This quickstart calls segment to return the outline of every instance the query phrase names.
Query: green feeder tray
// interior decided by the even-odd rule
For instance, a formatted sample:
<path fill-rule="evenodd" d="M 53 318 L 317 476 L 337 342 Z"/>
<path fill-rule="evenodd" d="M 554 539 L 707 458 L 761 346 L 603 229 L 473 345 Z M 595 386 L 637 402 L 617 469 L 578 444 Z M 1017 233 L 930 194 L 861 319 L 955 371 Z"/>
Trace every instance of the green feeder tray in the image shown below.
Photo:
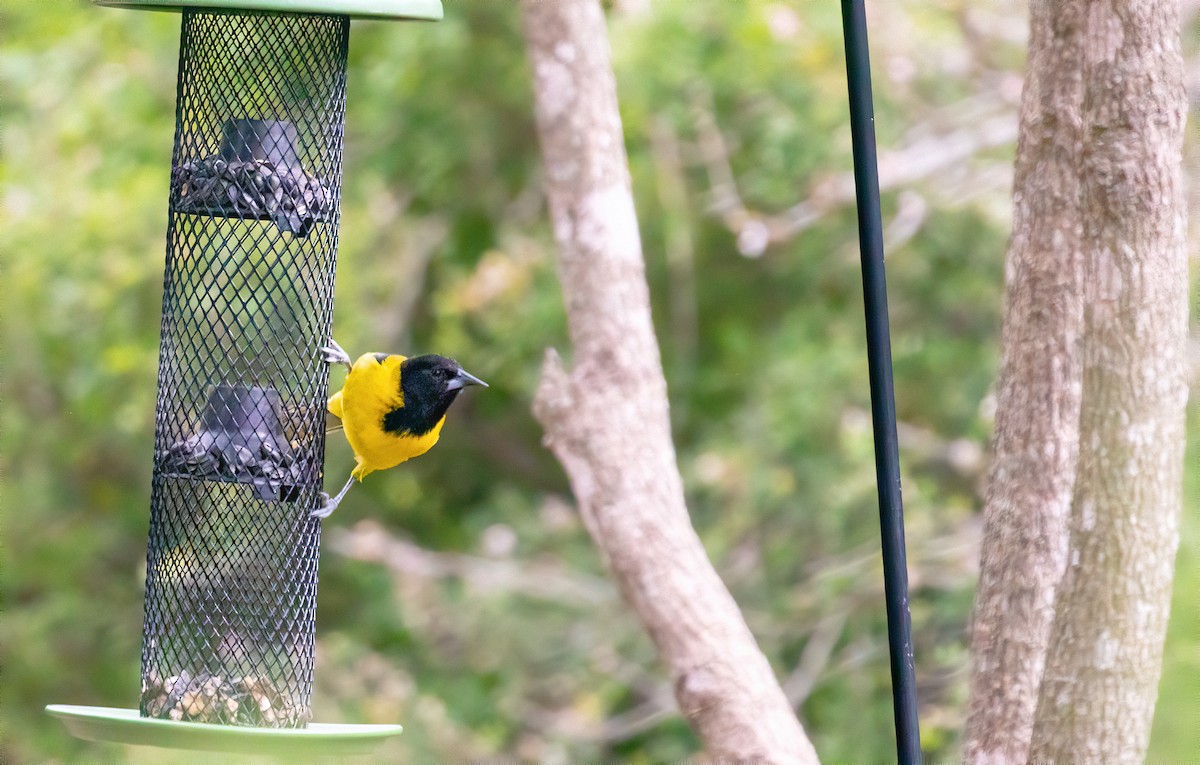
<path fill-rule="evenodd" d="M 343 15 L 351 18 L 436 21 L 444 18 L 441 0 L 92 0 L 96 5 L 132 9 L 178 11 L 184 8 L 190 8 L 207 12 L 263 12 L 309 14 Z"/>
<path fill-rule="evenodd" d="M 246 754 L 326 756 L 333 757 L 371 754 L 384 740 L 402 733 L 401 725 L 310 724 L 305 729 L 269 729 L 180 722 L 140 717 L 138 710 L 88 706 L 47 705 L 46 712 L 60 719 L 73 736 L 92 741 L 181 749 L 229 752 Z"/>

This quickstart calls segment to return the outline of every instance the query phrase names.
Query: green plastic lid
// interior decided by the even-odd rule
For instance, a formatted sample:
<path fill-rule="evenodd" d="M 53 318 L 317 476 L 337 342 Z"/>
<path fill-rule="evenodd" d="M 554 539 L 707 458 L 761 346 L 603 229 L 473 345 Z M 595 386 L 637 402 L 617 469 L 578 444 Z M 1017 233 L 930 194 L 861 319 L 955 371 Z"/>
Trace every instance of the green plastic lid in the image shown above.
<path fill-rule="evenodd" d="M 49 705 L 45 711 L 61 720 L 72 735 L 85 740 L 189 750 L 217 751 L 273 755 L 306 755 L 316 757 L 336 757 L 369 754 L 388 738 L 400 734 L 403 727 L 396 725 L 309 724 L 305 729 L 277 729 L 244 727 L 173 721 L 140 717 L 138 710 L 87 706 Z"/>
<path fill-rule="evenodd" d="M 186 8 L 224 12 L 253 11 L 262 12 L 346 15 L 355 18 L 438 21 L 443 18 L 442 0 L 93 0 L 97 5 L 131 9 L 177 11 Z"/>

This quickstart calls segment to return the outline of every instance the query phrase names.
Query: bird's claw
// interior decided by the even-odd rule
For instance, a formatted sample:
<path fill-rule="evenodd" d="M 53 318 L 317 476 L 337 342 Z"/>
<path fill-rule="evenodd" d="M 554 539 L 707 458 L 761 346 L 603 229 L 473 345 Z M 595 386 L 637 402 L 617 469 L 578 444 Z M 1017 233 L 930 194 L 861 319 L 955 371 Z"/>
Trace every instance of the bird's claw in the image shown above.
<path fill-rule="evenodd" d="M 324 519 L 330 516 L 337 507 L 337 503 L 333 502 L 330 497 L 326 492 L 322 491 L 320 495 L 321 504 L 310 511 L 309 516 L 313 518 Z"/>
<path fill-rule="evenodd" d="M 352 360 L 346 351 L 332 338 L 329 338 L 329 344 L 320 348 L 323 360 L 329 364 L 339 363 L 345 365 L 349 371 L 352 369 Z"/>

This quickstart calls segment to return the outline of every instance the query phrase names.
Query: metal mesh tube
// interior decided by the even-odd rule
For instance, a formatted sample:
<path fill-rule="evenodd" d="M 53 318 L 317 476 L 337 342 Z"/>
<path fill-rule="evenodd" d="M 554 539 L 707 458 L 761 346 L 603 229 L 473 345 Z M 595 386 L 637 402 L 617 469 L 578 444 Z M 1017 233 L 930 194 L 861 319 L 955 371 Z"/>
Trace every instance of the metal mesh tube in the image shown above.
<path fill-rule="evenodd" d="M 327 372 L 318 350 L 330 335 L 337 238 L 349 20 L 342 16 L 183 12 L 163 305 L 142 660 L 141 715 L 168 719 L 272 727 L 304 727 L 310 715 L 320 524 L 308 516 L 321 491 Z"/>

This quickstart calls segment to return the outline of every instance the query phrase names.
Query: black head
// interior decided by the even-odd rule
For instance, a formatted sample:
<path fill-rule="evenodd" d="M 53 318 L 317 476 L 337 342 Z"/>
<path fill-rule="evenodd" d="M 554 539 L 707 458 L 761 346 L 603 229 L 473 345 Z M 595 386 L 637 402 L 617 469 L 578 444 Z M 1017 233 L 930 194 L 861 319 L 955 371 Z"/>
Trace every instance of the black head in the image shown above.
<path fill-rule="evenodd" d="M 390 432 L 405 432 L 419 435 L 428 432 L 439 422 L 463 388 L 470 385 L 488 385 L 467 372 L 455 361 L 446 357 L 430 354 L 406 359 L 400 366 L 400 385 L 405 405 L 389 413 L 384 417 L 384 429 Z"/>

